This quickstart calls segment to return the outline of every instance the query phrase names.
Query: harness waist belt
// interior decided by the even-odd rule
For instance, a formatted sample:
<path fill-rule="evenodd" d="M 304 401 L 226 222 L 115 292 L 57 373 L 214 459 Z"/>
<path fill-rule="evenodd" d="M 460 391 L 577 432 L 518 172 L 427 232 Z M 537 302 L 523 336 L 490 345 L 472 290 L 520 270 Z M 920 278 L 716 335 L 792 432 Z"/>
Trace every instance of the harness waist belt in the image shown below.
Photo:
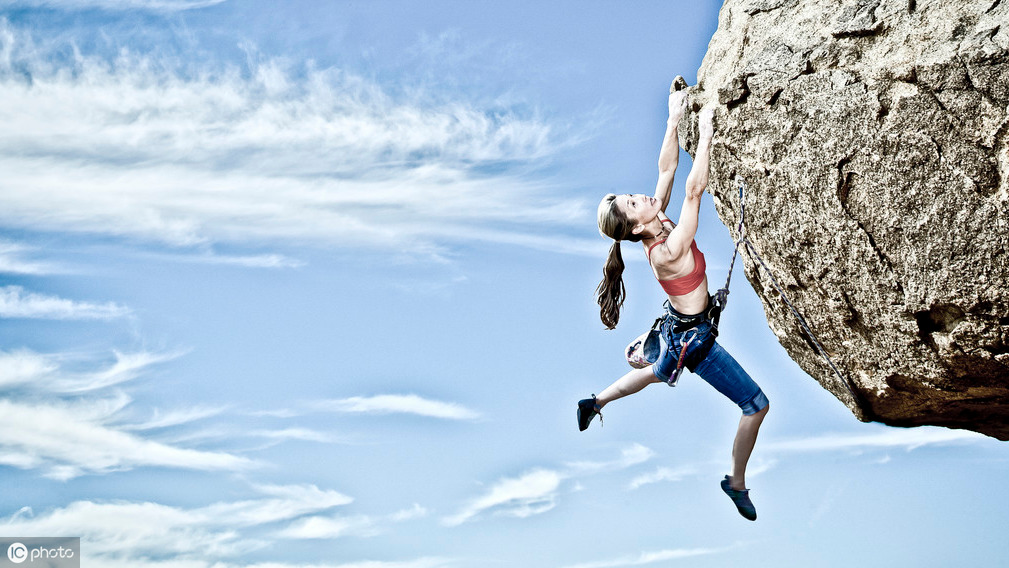
<path fill-rule="evenodd" d="M 709 294 L 707 306 L 701 313 L 690 315 L 686 315 L 679 312 L 673 308 L 668 300 L 664 302 L 665 311 L 667 316 L 675 322 L 673 329 L 673 333 L 681 333 L 697 326 L 702 323 L 711 321 L 717 316 L 716 311 L 718 308 L 717 304 L 713 303 Z"/>

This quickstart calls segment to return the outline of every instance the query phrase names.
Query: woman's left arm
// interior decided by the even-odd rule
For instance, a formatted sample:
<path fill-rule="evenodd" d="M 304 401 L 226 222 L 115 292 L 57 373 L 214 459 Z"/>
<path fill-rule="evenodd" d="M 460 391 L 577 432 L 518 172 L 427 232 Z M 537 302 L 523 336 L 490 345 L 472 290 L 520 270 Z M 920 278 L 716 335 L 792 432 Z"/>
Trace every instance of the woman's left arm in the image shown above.
<path fill-rule="evenodd" d="M 685 184 L 685 195 L 679 219 L 668 240 L 672 241 L 677 240 L 684 248 L 689 246 L 697 230 L 699 210 L 702 196 L 708 184 L 709 174 L 710 148 L 713 136 L 713 109 L 708 107 L 701 110 L 698 116 L 698 129 L 699 133 L 698 144 L 694 157 L 692 167 Z"/>
<path fill-rule="evenodd" d="M 687 100 L 686 90 L 676 90 L 678 81 L 683 82 L 678 75 L 671 86 L 668 102 L 669 112 L 666 129 L 659 155 L 658 164 L 659 175 L 656 186 L 654 197 L 661 202 L 661 210 L 665 211 L 668 204 L 676 168 L 678 164 L 679 150 L 677 131 L 678 124 L 685 111 Z"/>

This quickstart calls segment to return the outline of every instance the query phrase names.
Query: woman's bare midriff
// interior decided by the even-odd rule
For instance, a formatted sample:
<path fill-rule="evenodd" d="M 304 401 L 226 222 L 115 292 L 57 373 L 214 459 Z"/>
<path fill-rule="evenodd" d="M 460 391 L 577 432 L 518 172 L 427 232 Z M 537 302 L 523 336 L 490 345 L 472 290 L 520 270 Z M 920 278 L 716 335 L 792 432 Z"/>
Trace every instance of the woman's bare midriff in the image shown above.
<path fill-rule="evenodd" d="M 685 315 L 692 315 L 700 313 L 707 308 L 709 295 L 707 284 L 708 284 L 706 275 L 705 278 L 697 288 L 687 294 L 674 296 L 668 295 L 669 301 L 673 309 Z"/>

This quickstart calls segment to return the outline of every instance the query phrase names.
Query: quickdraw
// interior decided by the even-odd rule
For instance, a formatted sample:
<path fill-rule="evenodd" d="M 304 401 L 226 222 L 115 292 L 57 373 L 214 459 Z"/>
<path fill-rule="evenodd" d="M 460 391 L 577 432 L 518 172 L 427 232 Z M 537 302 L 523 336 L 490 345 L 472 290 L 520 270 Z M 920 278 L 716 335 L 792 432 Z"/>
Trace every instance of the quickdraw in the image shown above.
<path fill-rule="evenodd" d="M 692 329 L 682 333 L 680 337 L 680 341 L 682 345 L 679 354 L 676 368 L 666 383 L 671 387 L 676 386 L 679 377 L 682 372 L 686 358 L 686 353 L 689 347 L 698 336 L 696 329 Z M 688 333 L 692 333 L 692 334 L 689 340 L 685 340 Z"/>

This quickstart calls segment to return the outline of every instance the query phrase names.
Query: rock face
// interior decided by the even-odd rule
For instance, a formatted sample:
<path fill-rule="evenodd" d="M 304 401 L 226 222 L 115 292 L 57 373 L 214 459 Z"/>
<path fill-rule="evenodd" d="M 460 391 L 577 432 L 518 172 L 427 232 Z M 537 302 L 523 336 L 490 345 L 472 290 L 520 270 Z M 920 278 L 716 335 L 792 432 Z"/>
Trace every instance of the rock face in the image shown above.
<path fill-rule="evenodd" d="M 748 258 L 744 270 L 763 302 L 769 324 L 793 360 L 863 419 L 901 426 L 932 424 L 974 430 L 1004 440 L 1009 439 L 1009 115 L 1009 0 L 726 0 L 691 96 L 692 111 L 717 102 L 710 186 L 719 215 L 734 235 L 739 218 L 737 174 L 747 183 L 746 233 L 845 379 L 840 379 L 820 356 L 764 273 Z M 697 135 L 693 111 L 681 123 L 683 145 L 692 153 Z"/>

